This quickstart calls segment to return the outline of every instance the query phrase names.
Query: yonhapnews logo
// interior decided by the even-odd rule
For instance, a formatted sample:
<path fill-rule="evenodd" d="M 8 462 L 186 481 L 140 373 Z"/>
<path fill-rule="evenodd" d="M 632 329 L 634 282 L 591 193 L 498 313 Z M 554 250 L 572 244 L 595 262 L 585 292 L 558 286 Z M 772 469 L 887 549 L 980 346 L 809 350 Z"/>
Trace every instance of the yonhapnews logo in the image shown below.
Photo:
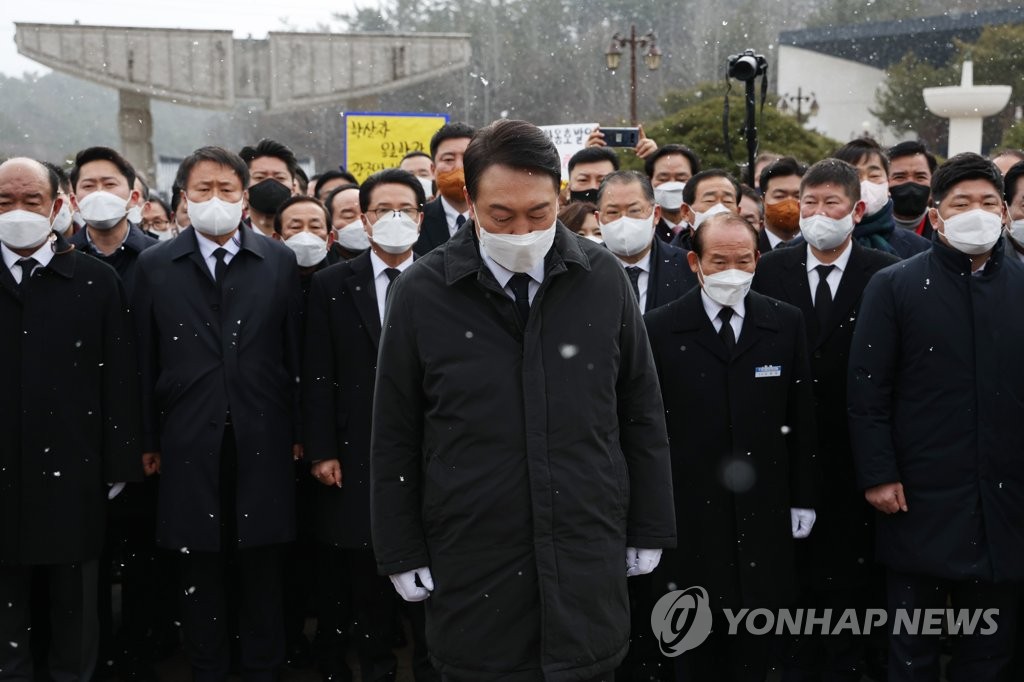
<path fill-rule="evenodd" d="M 654 606 L 651 617 L 651 624 L 662 654 L 668 657 L 675 657 L 700 645 L 706 640 L 712 629 L 712 615 L 707 593 L 703 587 L 695 586 L 680 590 L 676 590 L 663 595 Z"/>

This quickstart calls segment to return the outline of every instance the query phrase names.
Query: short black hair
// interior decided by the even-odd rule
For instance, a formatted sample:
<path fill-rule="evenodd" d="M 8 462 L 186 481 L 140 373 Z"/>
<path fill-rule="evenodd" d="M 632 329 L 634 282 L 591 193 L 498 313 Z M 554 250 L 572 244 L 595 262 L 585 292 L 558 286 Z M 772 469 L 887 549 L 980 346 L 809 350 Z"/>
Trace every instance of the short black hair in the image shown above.
<path fill-rule="evenodd" d="M 95 146 L 79 151 L 76 155 L 73 167 L 70 172 L 71 187 L 76 190 L 82 167 L 87 164 L 94 161 L 103 160 L 111 162 L 126 179 L 129 191 L 133 189 L 136 176 L 135 170 L 131 165 L 120 153 L 108 147 Z"/>
<path fill-rule="evenodd" d="M 520 170 L 531 171 L 545 175 L 551 179 L 556 193 L 561 189 L 561 162 L 556 147 L 547 135 L 536 126 L 525 121 L 500 119 L 480 130 L 467 147 L 464 158 L 464 172 L 467 192 L 471 198 L 475 198 L 477 187 L 484 171 L 491 166 L 502 165 Z"/>
<path fill-rule="evenodd" d="M 342 192 L 354 189 L 358 191 L 361 187 L 356 183 L 351 183 L 339 186 L 329 192 L 327 196 L 322 200 L 330 215 L 333 215 L 333 200 Z"/>
<path fill-rule="evenodd" d="M 606 187 L 612 184 L 629 184 L 636 183 L 641 186 L 644 196 L 652 205 L 655 201 L 654 190 L 649 177 L 637 171 L 631 170 L 620 170 L 611 173 L 604 177 L 598 189 L 597 198 L 597 203 L 600 207 L 600 202 Z"/>
<path fill-rule="evenodd" d="M 955 155 L 939 167 L 932 177 L 931 193 L 935 207 L 939 205 L 950 190 L 958 183 L 969 180 L 981 180 L 991 183 L 995 188 L 1000 196 L 1004 196 L 1004 183 L 1002 175 L 993 162 L 975 153 L 967 152 Z"/>
<path fill-rule="evenodd" d="M 434 133 L 430 141 L 430 157 L 432 160 L 436 158 L 438 147 L 445 141 L 452 139 L 472 138 L 476 133 L 476 129 L 464 123 L 458 122 L 445 124 Z"/>
<path fill-rule="evenodd" d="M 369 208 L 372 191 L 378 186 L 384 184 L 399 184 L 404 185 L 412 189 L 415 195 L 417 208 L 421 208 L 426 200 L 422 185 L 412 173 L 398 168 L 389 168 L 374 173 L 359 186 L 359 193 L 360 209 L 364 214 Z"/>
<path fill-rule="evenodd" d="M 683 190 L 683 202 L 689 206 L 695 203 L 698 186 L 705 179 L 722 177 L 730 181 L 734 187 L 737 203 L 740 198 L 740 186 L 737 180 L 729 173 L 722 169 L 712 168 L 697 173 L 690 178 L 686 183 Z"/>
<path fill-rule="evenodd" d="M 39 161 L 49 172 L 49 181 L 51 185 L 52 197 L 56 197 L 59 191 L 62 190 L 66 193 L 71 194 L 71 188 L 70 180 L 66 172 L 57 165 L 47 161 Z"/>
<path fill-rule="evenodd" d="M 752 240 L 754 252 L 758 252 L 758 243 L 759 235 L 757 229 L 739 215 L 730 211 L 724 213 L 716 214 L 710 217 L 703 223 L 701 227 L 693 232 L 691 243 L 692 250 L 700 260 L 704 251 L 704 240 L 707 233 L 707 227 L 712 227 L 718 224 L 732 223 L 744 226 L 749 232 Z"/>
<path fill-rule="evenodd" d="M 887 177 L 889 172 L 889 159 L 882 147 L 874 139 L 867 137 L 860 137 L 852 140 L 833 152 L 831 156 L 855 166 L 866 158 L 876 153 L 879 157 Z"/>
<path fill-rule="evenodd" d="M 168 221 L 172 220 L 174 211 L 171 208 L 161 197 L 155 194 L 152 194 L 147 201 L 148 203 L 157 205 L 164 213 Z"/>
<path fill-rule="evenodd" d="M 929 169 L 930 173 L 934 174 L 938 165 L 936 157 L 930 152 L 925 144 L 918 140 L 907 140 L 899 143 L 889 148 L 887 154 L 889 161 L 901 158 L 911 157 L 919 154 L 925 156 Z"/>
<path fill-rule="evenodd" d="M 297 165 L 293 176 L 296 181 L 299 194 L 306 194 L 309 183 L 309 179 L 306 173 L 300 165 Z"/>
<path fill-rule="evenodd" d="M 765 210 L 764 205 L 764 200 L 761 192 L 744 184 L 745 185 L 741 185 L 741 198 L 745 197 L 754 201 L 758 205 L 760 216 L 763 219 Z"/>
<path fill-rule="evenodd" d="M 176 213 L 181 200 L 182 193 L 182 189 L 176 182 L 171 186 L 170 197 L 170 204 L 172 212 Z"/>
<path fill-rule="evenodd" d="M 405 154 L 402 159 L 400 163 L 406 160 L 411 158 L 422 157 L 426 158 L 432 161 L 431 155 L 419 150 L 414 150 Z"/>
<path fill-rule="evenodd" d="M 831 183 L 842 187 L 853 204 L 857 203 L 861 198 L 859 173 L 853 165 L 840 159 L 830 157 L 813 164 L 804 175 L 800 184 L 800 190 L 801 196 L 807 187 L 818 187 L 825 184 Z"/>
<path fill-rule="evenodd" d="M 274 217 L 273 226 L 275 233 L 282 234 L 282 216 L 284 212 L 288 207 L 301 203 L 312 203 L 319 207 L 324 213 L 326 219 L 325 226 L 329 232 L 331 228 L 331 218 L 324 204 L 315 197 L 300 194 L 291 196 L 284 202 L 280 206 Z"/>
<path fill-rule="evenodd" d="M 264 138 L 259 141 L 255 147 L 245 146 L 240 150 L 239 155 L 248 167 L 254 160 L 261 157 L 271 157 L 276 158 L 284 162 L 292 179 L 297 177 L 300 170 L 296 156 L 292 150 L 283 144 L 270 139 Z"/>
<path fill-rule="evenodd" d="M 337 179 L 342 179 L 350 184 L 358 186 L 358 181 L 350 172 L 340 170 L 329 170 L 318 176 L 314 188 L 314 194 L 317 198 L 321 198 L 320 195 L 321 187 L 328 182 Z"/>
<path fill-rule="evenodd" d="M 1009 169 L 1003 177 L 1004 187 L 1004 199 L 1008 206 L 1011 204 L 1016 193 L 1019 181 L 1024 177 L 1024 161 L 1017 163 Z"/>
<path fill-rule="evenodd" d="M 174 185 L 178 186 L 179 192 L 183 194 L 188 185 L 190 174 L 194 167 L 202 161 L 209 161 L 229 168 L 239 177 L 243 189 L 247 188 L 249 183 L 249 171 L 246 162 L 238 155 L 222 147 L 216 146 L 206 146 L 198 149 L 184 159 L 179 166 Z"/>
<path fill-rule="evenodd" d="M 617 153 L 610 148 L 606 147 L 585 147 L 571 156 L 567 165 L 567 169 L 570 174 L 576 165 L 581 164 L 594 163 L 604 161 L 609 161 L 612 165 L 614 170 L 619 170 L 620 166 L 620 161 Z"/>
<path fill-rule="evenodd" d="M 659 148 L 645 159 L 644 165 L 646 176 L 653 179 L 655 166 L 658 160 L 667 156 L 674 155 L 681 155 L 687 159 L 691 168 L 691 175 L 695 175 L 701 171 L 700 160 L 696 153 L 684 145 L 680 144 L 668 144 Z"/>
<path fill-rule="evenodd" d="M 1017 161 L 1024 161 L 1024 151 L 1015 148 L 1003 147 L 992 150 L 988 158 L 993 161 L 1000 156 L 1009 155 L 1019 160 Z"/>
<path fill-rule="evenodd" d="M 807 171 L 807 166 L 799 162 L 793 157 L 782 157 L 773 161 L 763 168 L 758 179 L 758 185 L 762 194 L 766 193 L 769 182 L 774 178 L 790 177 L 792 176 L 803 177 Z"/>

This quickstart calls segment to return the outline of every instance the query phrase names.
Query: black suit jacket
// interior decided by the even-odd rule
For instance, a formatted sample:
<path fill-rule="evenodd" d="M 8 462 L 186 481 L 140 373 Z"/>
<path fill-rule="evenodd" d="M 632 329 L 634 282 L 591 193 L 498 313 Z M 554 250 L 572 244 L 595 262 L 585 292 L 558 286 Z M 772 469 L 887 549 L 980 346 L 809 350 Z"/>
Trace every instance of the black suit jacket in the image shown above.
<path fill-rule="evenodd" d="M 162 547 L 216 551 L 221 550 L 219 472 L 220 451 L 228 412 L 235 432 L 238 460 L 236 518 L 240 548 L 288 542 L 294 537 L 294 498 L 292 444 L 300 442 L 298 396 L 302 299 L 298 267 L 293 252 L 279 241 L 265 238 L 244 227 L 239 229 L 240 249 L 229 263 L 223 281 L 216 283 L 203 259 L 194 228 L 141 253 L 132 305 L 139 343 L 143 416 L 143 451 L 162 452 L 157 539 Z"/>
<path fill-rule="evenodd" d="M 134 288 L 136 266 L 139 254 L 143 251 L 159 243 L 157 239 L 144 232 L 138 227 L 129 223 L 129 231 L 121 248 L 109 256 L 103 255 L 94 248 L 88 238 L 87 228 L 78 231 L 68 240 L 76 249 L 100 260 L 115 268 L 123 283 L 126 293 L 130 297 Z"/>
<path fill-rule="evenodd" d="M 686 250 L 669 245 L 656 237 L 653 241 L 651 256 L 651 268 L 647 291 L 645 313 L 679 298 L 698 284 L 697 276 L 689 267 Z"/>
<path fill-rule="evenodd" d="M 423 205 L 423 220 L 418 241 L 414 246 L 414 253 L 418 256 L 424 255 L 449 240 L 450 236 L 446 213 L 439 197 Z"/>
<path fill-rule="evenodd" d="M 849 436 L 847 412 L 847 371 L 850 347 L 864 289 L 875 272 L 899 261 L 896 256 L 863 247 L 854 242 L 849 260 L 840 282 L 829 317 L 824 326 L 820 325 L 811 298 L 810 282 L 806 268 L 807 250 L 806 244 L 774 250 L 760 259 L 752 286 L 756 291 L 796 306 L 803 312 L 810 351 L 816 407 L 823 489 L 815 527 L 805 547 L 809 556 L 802 564 L 815 588 L 856 587 L 868 579 L 872 563 L 873 524 L 874 514 L 857 485 Z"/>
<path fill-rule="evenodd" d="M 318 482 L 313 492 L 315 513 L 314 530 L 317 540 L 327 544 L 350 548 L 366 548 L 370 540 L 370 446 L 372 407 L 381 326 L 370 254 L 369 250 L 353 258 L 314 274 L 307 307 L 303 380 L 304 432 L 305 459 L 311 464 L 320 460 L 339 459 L 344 487 L 327 487 Z"/>
<path fill-rule="evenodd" d="M 730 357 L 705 311 L 699 287 L 679 299 L 647 314 L 645 320 L 664 398 L 672 457 L 672 472 L 680 550 L 667 550 L 655 576 L 655 584 L 700 585 L 706 588 L 714 608 L 763 606 L 770 609 L 788 604 L 794 597 L 794 552 L 790 508 L 814 508 L 817 503 L 817 475 L 814 462 L 816 434 L 806 340 L 800 309 L 752 292 L 745 298 L 745 319 L 734 353 Z"/>

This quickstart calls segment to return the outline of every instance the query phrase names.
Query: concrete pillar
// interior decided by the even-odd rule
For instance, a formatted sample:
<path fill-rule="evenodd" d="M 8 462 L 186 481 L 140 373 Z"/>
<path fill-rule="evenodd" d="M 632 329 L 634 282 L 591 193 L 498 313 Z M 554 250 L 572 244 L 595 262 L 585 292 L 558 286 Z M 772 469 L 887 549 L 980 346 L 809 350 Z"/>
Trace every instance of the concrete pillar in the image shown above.
<path fill-rule="evenodd" d="M 150 109 L 150 97 L 133 91 L 121 89 L 119 93 L 119 104 L 118 123 L 122 153 L 135 169 L 144 174 L 151 187 L 155 180 L 155 162 L 152 141 L 152 117 Z"/>

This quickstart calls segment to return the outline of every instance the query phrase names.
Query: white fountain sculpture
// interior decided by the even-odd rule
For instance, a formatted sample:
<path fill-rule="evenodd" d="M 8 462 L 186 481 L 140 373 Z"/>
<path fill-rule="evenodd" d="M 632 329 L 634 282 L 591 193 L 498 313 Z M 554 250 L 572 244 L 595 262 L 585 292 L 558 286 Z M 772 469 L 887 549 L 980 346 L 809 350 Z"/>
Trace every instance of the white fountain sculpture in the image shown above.
<path fill-rule="evenodd" d="M 971 152 L 980 153 L 982 144 L 982 124 L 984 117 L 996 114 L 1006 106 L 1013 88 L 1007 85 L 983 85 L 975 86 L 973 82 L 973 61 L 969 58 L 962 63 L 961 84 L 958 86 L 931 87 L 923 89 L 924 100 L 929 110 L 937 116 L 949 119 L 949 132 L 948 157 L 963 152 Z"/>

